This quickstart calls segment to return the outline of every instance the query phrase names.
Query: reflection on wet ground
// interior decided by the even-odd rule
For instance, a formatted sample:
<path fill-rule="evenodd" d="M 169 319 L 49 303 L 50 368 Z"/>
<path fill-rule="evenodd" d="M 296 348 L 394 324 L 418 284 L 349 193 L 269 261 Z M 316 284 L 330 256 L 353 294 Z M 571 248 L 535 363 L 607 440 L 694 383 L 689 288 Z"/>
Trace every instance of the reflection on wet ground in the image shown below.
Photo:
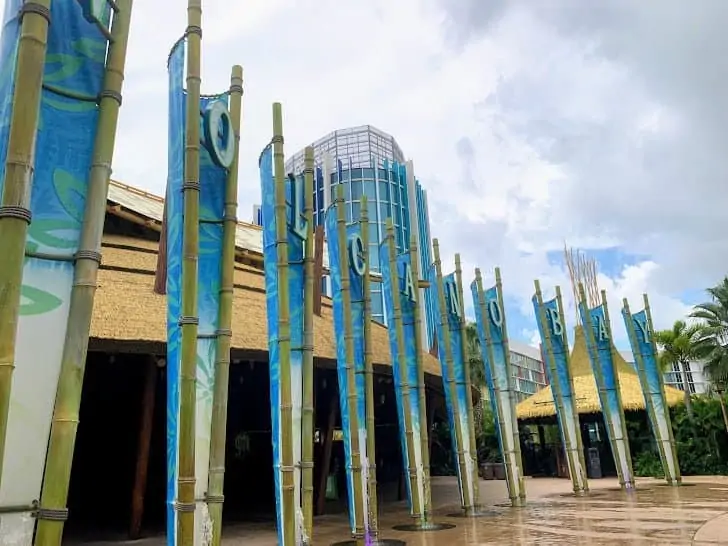
<path fill-rule="evenodd" d="M 432 489 L 436 522 L 455 524 L 453 529 L 424 533 L 394 531 L 393 526 L 411 523 L 404 503 L 384 504 L 381 508 L 380 522 L 381 538 L 402 540 L 411 546 L 520 545 L 685 545 L 694 544 L 702 546 L 728 543 L 728 478 L 722 477 L 685 478 L 686 485 L 678 488 L 669 487 L 656 480 L 638 480 L 636 491 L 629 493 L 621 491 L 616 480 L 591 480 L 592 491 L 586 496 L 577 497 L 570 493 L 570 481 L 555 479 L 527 479 L 528 505 L 523 509 L 511 509 L 507 503 L 507 492 L 503 481 L 481 481 L 481 497 L 485 515 L 479 518 L 452 517 L 458 510 L 459 496 L 455 478 L 433 478 Z M 232 526 L 224 530 L 223 546 L 272 546 L 277 543 L 273 524 L 260 525 Z M 349 539 L 346 516 L 336 515 L 315 518 L 313 544 L 322 546 Z M 158 538 L 135 542 L 139 546 L 163 546 L 164 538 Z"/>

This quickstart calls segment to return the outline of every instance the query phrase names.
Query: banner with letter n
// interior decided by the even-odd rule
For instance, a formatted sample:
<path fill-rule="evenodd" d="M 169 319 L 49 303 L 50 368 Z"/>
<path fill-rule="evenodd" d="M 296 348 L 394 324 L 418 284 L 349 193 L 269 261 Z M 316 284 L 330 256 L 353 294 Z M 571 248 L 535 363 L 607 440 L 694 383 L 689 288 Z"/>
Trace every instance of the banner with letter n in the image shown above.
<path fill-rule="evenodd" d="M 588 491 L 588 486 L 579 419 L 574 396 L 573 379 L 570 368 L 568 339 L 567 338 L 560 290 L 557 286 L 557 296 L 549 301 L 543 301 L 539 283 L 535 280 L 536 292 L 532 299 L 542 344 L 542 355 L 552 391 L 560 431 L 567 458 L 568 465 L 574 491 L 578 493 Z"/>
<path fill-rule="evenodd" d="M 645 308 L 637 313 L 631 313 L 627 299 L 623 300 L 622 316 L 627 330 L 639 377 L 651 425 L 663 467 L 666 481 L 671 485 L 679 485 L 681 481 L 680 471 L 669 411 L 665 396 L 663 375 L 658 362 L 656 345 L 652 334 L 653 330 L 648 298 L 645 293 L 644 298 Z"/>
<path fill-rule="evenodd" d="M 506 322 L 500 277 L 500 270 L 495 268 L 496 284 L 484 292 L 480 270 L 476 268 L 476 278 L 471 285 L 477 326 L 485 371 L 496 421 L 500 447 L 505 464 L 509 495 L 513 506 L 523 506 L 526 496 L 522 470 L 522 463 L 515 405 L 515 391 L 511 380 L 512 374 Z"/>

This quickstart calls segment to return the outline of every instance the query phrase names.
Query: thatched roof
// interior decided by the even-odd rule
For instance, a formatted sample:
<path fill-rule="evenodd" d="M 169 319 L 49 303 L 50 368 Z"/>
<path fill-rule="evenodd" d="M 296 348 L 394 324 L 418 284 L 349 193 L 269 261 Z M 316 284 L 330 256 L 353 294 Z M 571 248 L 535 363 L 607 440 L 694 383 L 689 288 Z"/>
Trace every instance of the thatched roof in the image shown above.
<path fill-rule="evenodd" d="M 570 362 L 570 367 L 573 375 L 576 406 L 579 414 L 601 413 L 601 408 L 598 393 L 589 358 L 584 334 L 581 327 L 576 327 Z M 645 406 L 643 394 L 637 373 L 623 358 L 618 352 L 614 350 L 614 359 L 618 372 L 623 406 L 625 410 L 644 410 Z M 518 419 L 532 419 L 556 416 L 551 387 L 547 386 L 537 393 L 518 404 L 516 410 Z M 667 403 L 670 407 L 680 403 L 684 397 L 683 392 L 665 385 Z"/>
<path fill-rule="evenodd" d="M 92 341 L 166 342 L 166 296 L 153 293 L 158 243 L 125 236 L 104 234 L 103 243 L 103 262 L 98 279 L 99 287 L 96 294 L 91 332 Z M 248 265 L 236 264 L 232 346 L 234 350 L 267 353 L 268 345 L 264 275 L 260 269 Z M 322 315 L 314 318 L 314 354 L 319 359 L 335 361 L 335 341 L 333 329 L 333 313 L 330 300 L 325 299 L 322 308 Z M 374 323 L 372 330 L 373 358 L 376 364 L 391 365 L 387 327 Z M 430 355 L 424 355 L 426 373 L 440 376 L 439 362 Z"/>

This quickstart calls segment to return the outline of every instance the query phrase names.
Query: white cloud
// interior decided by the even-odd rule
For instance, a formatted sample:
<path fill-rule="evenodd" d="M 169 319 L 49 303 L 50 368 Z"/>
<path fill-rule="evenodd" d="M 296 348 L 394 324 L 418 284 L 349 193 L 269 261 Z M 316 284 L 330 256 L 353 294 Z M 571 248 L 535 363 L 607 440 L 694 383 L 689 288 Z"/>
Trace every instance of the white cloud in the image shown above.
<path fill-rule="evenodd" d="M 726 125 L 711 119 L 697 91 L 714 84 L 693 66 L 708 51 L 722 51 L 713 33 L 696 30 L 704 41 L 681 50 L 669 45 L 685 30 L 663 13 L 655 22 L 636 4 L 621 2 L 602 18 L 580 10 L 538 8 L 523 2 L 453 2 L 449 11 L 445 0 L 373 0 L 355 3 L 330 0 L 205 0 L 203 6 L 203 92 L 225 90 L 232 64 L 244 65 L 245 83 L 240 176 L 240 218 L 249 218 L 252 204 L 260 201 L 257 156 L 271 136 L 271 102 L 283 102 L 286 149 L 290 154 L 332 129 L 370 123 L 396 136 L 429 192 L 432 233 L 440 239 L 445 262 L 452 263 L 453 252 L 461 252 L 468 284 L 477 265 L 489 279 L 495 265 L 502 267 L 505 291 L 530 316 L 534 277 L 549 291 L 558 283 L 568 297 L 568 279 L 561 265 L 550 262 L 546 252 L 561 249 L 564 242 L 585 248 L 618 248 L 645 258 L 599 280 L 608 293 L 615 333 L 622 329 L 619 311 L 622 296 L 638 307 L 642 291 L 650 292 L 657 326 L 666 326 L 688 309 L 678 294 L 713 284 L 728 268 L 727 194 L 711 191 L 713 180 L 725 183 L 722 155 Z M 186 28 L 185 2 L 136 0 L 114 165 L 115 178 L 161 194 L 166 180 L 166 59 L 170 47 Z M 669 46 L 682 73 L 654 64 Z M 715 73 L 727 74 L 725 57 L 710 55 Z M 725 95 L 714 94 L 714 107 L 726 112 Z M 675 9 L 693 9 L 674 2 Z"/>

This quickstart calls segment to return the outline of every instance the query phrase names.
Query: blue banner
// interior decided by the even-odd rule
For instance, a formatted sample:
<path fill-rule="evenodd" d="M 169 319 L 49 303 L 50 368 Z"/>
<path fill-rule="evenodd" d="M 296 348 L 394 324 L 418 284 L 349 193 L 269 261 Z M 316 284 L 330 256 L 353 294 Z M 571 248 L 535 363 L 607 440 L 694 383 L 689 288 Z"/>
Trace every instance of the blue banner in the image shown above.
<path fill-rule="evenodd" d="M 604 305 L 600 305 L 588 310 L 584 304 L 580 302 L 579 307 L 580 316 L 585 333 L 587 348 L 598 391 L 607 431 L 610 441 L 620 482 L 628 489 L 634 487 L 631 457 L 626 431 L 626 424 L 619 389 L 619 380 L 613 357 L 614 350 L 611 338 L 611 329 L 606 317 Z"/>
<path fill-rule="evenodd" d="M 296 519 L 296 541 L 302 541 L 304 533 L 301 503 L 301 478 L 300 467 L 302 443 L 301 429 L 302 401 L 304 290 L 304 246 L 306 230 L 305 221 L 301 216 L 303 200 L 303 176 L 286 179 L 287 212 L 286 225 L 288 249 L 288 269 L 291 385 L 293 420 L 291 432 L 295 470 L 295 514 L 283 514 L 282 461 L 281 442 L 283 434 L 281 419 L 281 381 L 279 335 L 279 299 L 278 286 L 283 280 L 278 279 L 275 206 L 276 202 L 272 155 L 272 146 L 268 146 L 261 155 L 259 164 L 261 181 L 264 259 L 266 289 L 272 425 L 272 440 L 274 464 L 278 542 L 282 546 L 289 546 L 283 536 L 284 523 L 290 516 Z"/>
<path fill-rule="evenodd" d="M 443 380 L 448 420 L 451 432 L 452 450 L 460 488 L 461 500 L 464 507 L 472 507 L 478 504 L 479 500 L 473 487 L 477 470 L 477 457 L 476 446 L 471 446 L 470 439 L 471 416 L 468 411 L 468 388 L 466 380 L 465 360 L 468 356 L 463 353 L 463 344 L 461 328 L 463 317 L 463 308 L 460 299 L 456 277 L 454 273 L 445 276 L 441 279 L 445 302 L 447 321 L 447 333 L 441 323 L 441 313 L 438 292 L 440 286 L 435 266 L 432 266 L 429 273 L 430 286 L 429 291 L 431 300 L 434 304 L 435 328 L 438 352 Z M 451 382 L 455 382 L 457 399 L 453 402 L 450 386 Z M 466 468 L 461 468 L 460 459 L 457 454 L 464 453 Z M 460 427 L 462 444 L 458 447 L 456 427 Z M 465 498 L 464 492 L 467 488 L 471 498 Z M 448 365 L 448 355 L 452 362 L 452 371 Z M 469 488 L 464 487 L 464 483 L 472 484 Z"/>
<path fill-rule="evenodd" d="M 387 240 L 380 245 L 380 263 L 385 299 L 386 312 L 389 319 L 388 330 L 391 354 L 403 460 L 407 476 L 413 471 L 417 477 L 416 481 L 420 499 L 424 499 L 427 493 L 425 480 L 421 442 L 421 426 L 427 426 L 420 422 L 417 364 L 417 352 L 415 332 L 414 311 L 418 291 L 412 275 L 410 253 L 401 254 L 396 257 L 397 274 L 399 286 L 393 286 Z M 398 290 L 401 309 L 402 339 L 404 346 L 404 354 L 400 354 L 397 328 L 395 322 L 394 289 Z M 413 436 L 413 453 L 409 457 L 406 439 L 405 412 L 409 413 Z M 422 507 L 414 506 L 414 499 L 410 481 L 406 480 L 411 513 L 417 517 L 422 515 Z M 405 406 L 403 391 L 406 387 L 408 391 L 409 405 Z M 403 365 L 407 384 L 402 384 L 401 369 Z M 412 461 L 415 468 L 411 468 Z"/>
<path fill-rule="evenodd" d="M 522 504 L 526 496 L 523 478 L 520 444 L 515 406 L 515 393 L 512 386 L 510 356 L 505 328 L 505 316 L 502 303 L 496 286 L 482 292 L 477 279 L 471 285 L 476 318 L 476 322 L 482 353 L 486 379 L 491 396 L 491 400 L 501 452 L 506 468 L 506 474 L 509 496 L 514 506 Z"/>
<path fill-rule="evenodd" d="M 574 397 L 572 377 L 569 367 L 569 350 L 566 340 L 564 318 L 560 312 L 557 298 L 539 304 L 536 294 L 532 300 L 537 319 L 538 328 L 543 347 L 542 354 L 554 401 L 560 431 L 567 459 L 574 490 L 579 492 L 588 490 L 587 476 L 582 448 L 580 425 Z"/>
<path fill-rule="evenodd" d="M 98 120 L 97 98 L 102 90 L 107 41 L 97 26 L 86 19 L 78 1 L 53 2 L 47 43 L 32 172 L 28 181 L 29 202 L 32 218 L 27 234 L 14 358 L 15 362 L 9 406 L 6 442 L 4 457 L 5 472 L 0 487 L 0 497 L 4 506 L 29 506 L 39 497 L 46 459 L 47 447 L 66 333 L 70 299 L 75 269 L 73 256 L 78 252 Z M 9 136 L 13 105 L 22 0 L 6 0 L 0 52 L 0 195 L 4 189 Z M 0 536 L 18 544 L 31 544 L 35 520 L 30 511 L 0 514 Z M 39 255 L 51 255 L 51 260 Z"/>
<path fill-rule="evenodd" d="M 203 499 L 208 485 L 208 470 L 216 355 L 216 337 L 218 322 L 225 189 L 228 170 L 221 163 L 221 147 L 226 148 L 227 142 L 218 142 L 217 130 L 213 131 L 214 139 L 210 138 L 211 127 L 221 121 L 216 115 L 221 111 L 227 112 L 228 96 L 224 94 L 202 97 L 199 103 L 202 114 L 199 178 L 200 184 L 198 282 L 198 325 L 196 388 L 195 456 L 196 498 Z M 167 374 L 168 402 L 167 423 L 168 445 L 167 507 L 168 545 L 176 544 L 176 519 L 174 509 L 177 493 L 179 445 L 178 429 L 181 352 L 181 330 L 180 326 L 184 211 L 184 194 L 183 190 L 186 128 L 186 93 L 183 86 L 186 41 L 176 43 L 169 57 L 169 128 L 167 206 L 166 216 L 167 230 L 167 253 L 168 359 Z M 198 500 L 195 522 L 197 538 L 211 528 L 206 503 Z"/>
<path fill-rule="evenodd" d="M 670 484 L 679 483 L 680 479 L 680 470 L 676 454 L 672 432 L 671 419 L 665 397 L 662 373 L 657 358 L 653 341 L 651 325 L 647 312 L 643 310 L 630 315 L 628 308 L 623 308 L 622 313 L 637 367 L 646 406 L 663 465 L 666 479 Z"/>
<path fill-rule="evenodd" d="M 359 224 L 347 225 L 347 249 L 340 249 L 337 224 L 337 210 L 335 205 L 326 210 L 325 223 L 331 284 L 333 297 L 334 329 L 336 339 L 337 369 L 342 427 L 344 438 L 345 455 L 347 463 L 347 483 L 348 489 L 350 525 L 352 532 L 356 532 L 356 518 L 354 496 L 354 476 L 352 470 L 352 441 L 349 414 L 350 410 L 348 397 L 349 381 L 346 367 L 353 364 L 356 374 L 355 390 L 357 397 L 356 413 L 358 424 L 358 431 L 359 450 L 361 455 L 362 479 L 361 489 L 363 497 L 363 517 L 365 532 L 369 530 L 370 522 L 368 506 L 367 453 L 366 406 L 364 345 L 365 297 L 363 286 L 364 261 L 366 257 L 361 240 Z M 347 362 L 346 325 L 342 287 L 342 270 L 347 264 L 349 276 L 350 313 L 352 330 L 350 333 L 354 351 L 354 363 Z"/>

